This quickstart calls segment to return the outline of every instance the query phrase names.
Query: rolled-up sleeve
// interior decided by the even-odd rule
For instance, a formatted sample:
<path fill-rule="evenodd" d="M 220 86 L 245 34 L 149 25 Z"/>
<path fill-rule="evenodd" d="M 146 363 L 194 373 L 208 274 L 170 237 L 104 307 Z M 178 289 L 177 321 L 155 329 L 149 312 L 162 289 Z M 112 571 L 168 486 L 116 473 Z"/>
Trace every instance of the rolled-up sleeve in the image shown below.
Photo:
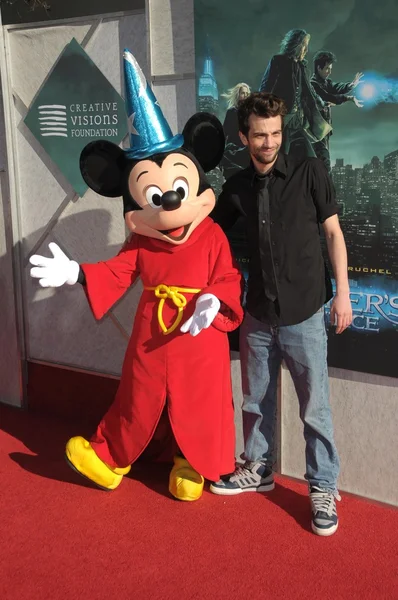
<path fill-rule="evenodd" d="M 312 180 L 311 193 L 316 209 L 319 223 L 323 223 L 330 217 L 339 213 L 339 208 L 336 199 L 335 189 L 332 181 L 322 161 L 318 159 L 311 160 L 312 172 Z"/>

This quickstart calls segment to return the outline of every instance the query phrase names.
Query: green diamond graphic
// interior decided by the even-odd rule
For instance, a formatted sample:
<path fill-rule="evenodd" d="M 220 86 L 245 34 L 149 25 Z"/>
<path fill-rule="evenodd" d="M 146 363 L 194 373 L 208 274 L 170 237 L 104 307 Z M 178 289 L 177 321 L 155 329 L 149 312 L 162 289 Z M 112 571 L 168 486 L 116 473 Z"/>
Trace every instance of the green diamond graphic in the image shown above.
<path fill-rule="evenodd" d="M 79 160 L 82 149 L 89 143 L 98 139 L 106 139 L 119 145 L 127 132 L 127 121 L 124 101 L 118 93 L 74 38 L 64 49 L 31 106 L 24 122 L 67 179 L 79 196 L 83 196 L 88 187 L 81 176 L 79 165 Z"/>

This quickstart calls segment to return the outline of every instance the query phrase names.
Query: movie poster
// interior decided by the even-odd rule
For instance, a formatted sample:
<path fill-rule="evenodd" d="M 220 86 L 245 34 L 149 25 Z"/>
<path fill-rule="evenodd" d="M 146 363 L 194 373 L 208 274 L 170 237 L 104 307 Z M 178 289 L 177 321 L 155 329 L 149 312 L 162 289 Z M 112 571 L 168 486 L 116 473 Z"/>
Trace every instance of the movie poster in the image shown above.
<path fill-rule="evenodd" d="M 340 209 L 340 220 L 347 244 L 351 296 L 354 318 L 351 327 L 340 336 L 329 325 L 329 365 L 347 369 L 397 377 L 398 317 L 398 63 L 395 50 L 398 25 L 398 3 L 391 0 L 336 0 L 332 2 L 309 0 L 286 0 L 281 4 L 264 0 L 195 0 L 195 36 L 198 109 L 215 113 L 223 123 L 227 141 L 225 153 L 219 169 L 211 172 L 211 182 L 218 194 L 225 180 L 238 170 L 247 167 L 249 158 L 239 139 L 236 111 L 237 102 L 249 91 L 271 91 L 284 98 L 290 108 L 284 151 L 322 159 L 333 180 Z M 238 222 L 229 237 L 242 268 L 247 276 L 247 259 L 243 224 Z M 295 70 L 286 57 L 297 57 Z M 291 94 L 291 77 L 295 80 L 295 95 Z"/>

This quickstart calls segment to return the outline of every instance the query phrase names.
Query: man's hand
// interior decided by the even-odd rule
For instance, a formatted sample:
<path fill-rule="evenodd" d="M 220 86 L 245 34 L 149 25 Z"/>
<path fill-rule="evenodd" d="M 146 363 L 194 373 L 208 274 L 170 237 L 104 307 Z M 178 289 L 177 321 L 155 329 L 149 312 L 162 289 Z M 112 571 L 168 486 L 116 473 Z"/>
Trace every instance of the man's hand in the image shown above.
<path fill-rule="evenodd" d="M 349 100 L 353 102 L 356 106 L 356 107 L 361 108 L 363 107 L 363 101 L 360 100 L 354 96 L 349 96 Z"/>
<path fill-rule="evenodd" d="M 336 333 L 339 334 L 343 332 L 352 322 L 352 308 L 350 299 L 348 293 L 346 294 L 336 294 L 332 302 L 330 314 L 330 324 L 336 326 Z"/>
<path fill-rule="evenodd" d="M 354 89 L 359 84 L 361 80 L 364 76 L 364 74 L 362 73 L 357 73 L 355 77 L 351 83 L 350 85 L 351 89 Z"/>
<path fill-rule="evenodd" d="M 50 243 L 49 248 L 54 258 L 49 258 L 38 255 L 34 255 L 30 257 L 30 263 L 35 266 L 31 269 L 30 273 L 33 278 L 38 278 L 39 282 L 42 287 L 59 287 L 65 284 L 73 285 L 77 282 L 80 268 L 78 263 L 69 259 L 59 247 L 56 243 Z"/>
<path fill-rule="evenodd" d="M 208 328 L 211 324 L 216 316 L 220 308 L 220 302 L 218 298 L 212 294 L 203 294 L 197 299 L 194 313 L 181 327 L 181 332 L 186 333 L 189 331 L 192 336 L 196 336 L 204 329 Z"/>

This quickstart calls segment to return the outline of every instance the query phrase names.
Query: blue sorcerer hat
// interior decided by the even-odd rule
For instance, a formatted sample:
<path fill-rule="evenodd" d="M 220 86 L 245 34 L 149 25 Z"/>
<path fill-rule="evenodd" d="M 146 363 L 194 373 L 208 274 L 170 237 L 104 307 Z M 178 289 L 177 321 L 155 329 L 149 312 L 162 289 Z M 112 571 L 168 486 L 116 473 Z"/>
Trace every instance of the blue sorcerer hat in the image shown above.
<path fill-rule="evenodd" d="M 139 65 L 130 51 L 126 49 L 124 53 L 124 64 L 126 107 L 127 111 L 130 141 L 130 148 L 125 150 L 128 157 L 134 159 L 139 160 L 157 153 L 178 149 L 183 145 L 184 139 L 182 135 L 178 134 L 174 136 L 148 83 Z"/>

